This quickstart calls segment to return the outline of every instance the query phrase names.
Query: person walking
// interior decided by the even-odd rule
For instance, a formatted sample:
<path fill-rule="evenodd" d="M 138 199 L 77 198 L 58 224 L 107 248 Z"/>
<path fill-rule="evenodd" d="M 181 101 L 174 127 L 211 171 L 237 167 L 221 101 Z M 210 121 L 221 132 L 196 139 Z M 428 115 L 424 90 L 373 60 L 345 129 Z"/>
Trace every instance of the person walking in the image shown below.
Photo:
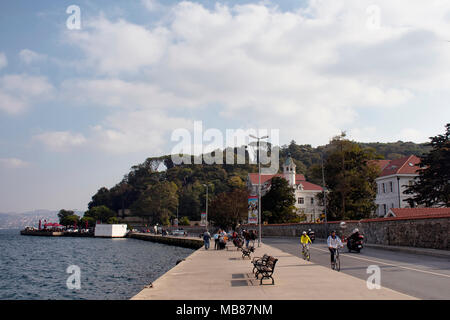
<path fill-rule="evenodd" d="M 214 234 L 215 246 L 215 250 L 218 250 L 219 246 L 219 236 L 220 228 L 218 232 Z"/>
<path fill-rule="evenodd" d="M 249 235 L 251 242 L 252 240 L 252 244 L 253 248 L 255 246 L 255 242 L 257 238 L 257 235 L 255 230 L 251 230 L 250 235 Z"/>
<path fill-rule="evenodd" d="M 249 247 L 250 235 L 249 231 L 245 230 L 243 233 L 244 238 L 245 240 L 246 248 L 248 248 Z"/>
<path fill-rule="evenodd" d="M 205 246 L 205 250 L 208 250 L 210 246 L 210 242 L 211 236 L 207 229 L 203 235 L 204 244 Z"/>

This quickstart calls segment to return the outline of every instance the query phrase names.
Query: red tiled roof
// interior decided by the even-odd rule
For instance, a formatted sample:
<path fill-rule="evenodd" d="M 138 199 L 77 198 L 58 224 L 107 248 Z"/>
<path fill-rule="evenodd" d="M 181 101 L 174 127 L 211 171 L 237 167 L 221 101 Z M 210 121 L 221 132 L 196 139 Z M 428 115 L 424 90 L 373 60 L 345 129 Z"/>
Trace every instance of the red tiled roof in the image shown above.
<path fill-rule="evenodd" d="M 380 177 L 392 175 L 397 174 L 416 174 L 419 169 L 420 158 L 413 155 L 405 157 L 399 159 L 391 160 L 387 166 L 383 170 L 380 175 Z"/>
<path fill-rule="evenodd" d="M 303 185 L 303 189 L 308 191 L 311 190 L 315 190 L 322 191 L 322 187 L 320 186 L 306 181 L 304 175 L 302 174 L 296 174 L 296 183 L 297 185 L 301 183 Z M 283 177 L 283 174 L 267 175 L 262 174 L 261 177 L 261 184 L 265 184 L 263 183 L 268 182 L 270 183 L 270 180 L 274 177 Z M 249 173 L 249 177 L 252 184 L 258 184 L 258 174 L 256 173 Z"/>
<path fill-rule="evenodd" d="M 303 189 L 306 190 L 316 190 L 321 191 L 323 190 L 321 186 L 305 181 L 299 181 L 297 184 L 301 183 L 303 185 Z"/>
<path fill-rule="evenodd" d="M 377 166 L 380 172 L 382 172 L 385 167 L 389 164 L 391 160 L 371 160 L 367 162 L 369 165 L 373 165 Z"/>
<path fill-rule="evenodd" d="M 390 209 L 394 215 L 396 217 L 403 218 L 428 216 L 447 215 L 447 213 L 450 217 L 450 208 L 446 207 L 447 208 L 394 208 Z M 388 213 L 388 216 L 393 216 Z"/>
<path fill-rule="evenodd" d="M 265 182 L 270 180 L 274 177 L 283 177 L 283 174 L 277 174 L 271 175 L 265 174 L 261 174 L 261 184 L 265 183 Z M 252 184 L 258 184 L 258 173 L 249 173 L 249 177 Z M 296 174 L 296 183 L 298 183 L 300 181 L 305 181 L 305 178 L 303 174 Z"/>

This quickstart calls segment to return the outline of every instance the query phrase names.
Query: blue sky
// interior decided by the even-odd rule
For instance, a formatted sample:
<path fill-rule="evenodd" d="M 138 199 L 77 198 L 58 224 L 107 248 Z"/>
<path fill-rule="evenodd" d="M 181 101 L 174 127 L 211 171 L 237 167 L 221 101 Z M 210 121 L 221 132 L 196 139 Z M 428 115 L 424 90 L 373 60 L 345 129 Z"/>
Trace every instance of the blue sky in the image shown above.
<path fill-rule="evenodd" d="M 345 129 L 351 139 L 368 142 L 408 141 L 426 142 L 428 137 L 442 133 L 450 117 L 449 107 L 450 5 L 438 0 L 420 1 L 311 0 L 259 1 L 167 1 L 147 0 L 123 1 L 17 1 L 0 2 L 0 212 L 66 208 L 84 210 L 92 195 L 102 186 L 113 187 L 133 165 L 142 162 L 147 157 L 170 153 L 177 142 L 171 141 L 171 135 L 178 127 L 192 130 L 194 121 L 202 121 L 204 129 L 216 128 L 225 134 L 225 129 L 278 129 L 281 145 L 293 140 L 315 146 L 327 143 L 331 137 Z M 81 9 L 81 30 L 68 30 L 66 8 L 75 4 Z"/>

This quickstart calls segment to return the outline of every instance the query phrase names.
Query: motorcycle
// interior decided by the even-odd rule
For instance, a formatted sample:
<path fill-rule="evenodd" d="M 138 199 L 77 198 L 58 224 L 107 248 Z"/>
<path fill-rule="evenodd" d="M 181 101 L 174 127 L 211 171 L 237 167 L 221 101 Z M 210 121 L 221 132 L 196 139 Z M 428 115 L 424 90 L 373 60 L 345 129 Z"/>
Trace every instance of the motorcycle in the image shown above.
<path fill-rule="evenodd" d="M 315 232 L 311 230 L 312 231 L 308 231 L 307 234 L 311 240 L 312 244 L 315 240 Z"/>
<path fill-rule="evenodd" d="M 348 252 L 355 251 L 359 253 L 363 248 L 364 235 L 359 234 L 356 240 L 351 238 L 349 238 L 347 242 Z"/>

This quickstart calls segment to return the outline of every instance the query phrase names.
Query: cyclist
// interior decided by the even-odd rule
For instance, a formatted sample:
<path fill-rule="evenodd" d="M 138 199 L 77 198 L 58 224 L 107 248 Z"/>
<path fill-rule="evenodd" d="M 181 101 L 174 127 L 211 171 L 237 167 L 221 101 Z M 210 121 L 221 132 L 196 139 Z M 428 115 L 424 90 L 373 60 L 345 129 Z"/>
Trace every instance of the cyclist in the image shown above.
<path fill-rule="evenodd" d="M 327 240 L 327 243 L 329 250 L 331 254 L 331 263 L 333 266 L 334 262 L 334 256 L 338 248 L 342 248 L 343 247 L 341 239 L 336 235 L 336 231 L 333 230 Z"/>
<path fill-rule="evenodd" d="M 304 252 L 306 248 L 307 245 L 312 243 L 312 242 L 309 236 L 308 236 L 306 231 L 303 231 L 302 234 L 300 241 L 301 241 L 302 248 L 302 252 Z"/>

